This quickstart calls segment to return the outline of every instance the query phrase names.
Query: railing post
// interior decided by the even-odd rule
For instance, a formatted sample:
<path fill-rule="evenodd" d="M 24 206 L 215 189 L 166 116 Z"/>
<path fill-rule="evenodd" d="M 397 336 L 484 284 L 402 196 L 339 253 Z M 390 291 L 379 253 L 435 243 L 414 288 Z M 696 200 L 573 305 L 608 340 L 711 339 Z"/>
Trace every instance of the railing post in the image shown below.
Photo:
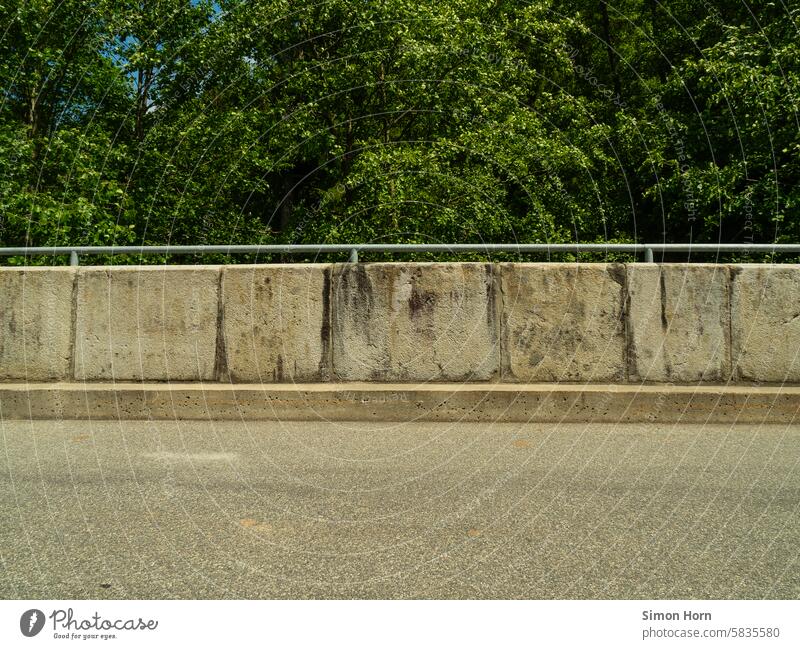
<path fill-rule="evenodd" d="M 652 248 L 647 247 L 646 249 L 645 247 L 645 255 L 644 259 L 645 263 L 653 263 L 654 261 L 653 252 Z"/>
<path fill-rule="evenodd" d="M 74 251 L 74 250 L 70 252 L 70 266 L 79 266 L 79 257 L 76 251 Z"/>
<path fill-rule="evenodd" d="M 359 260 L 358 255 L 358 251 L 356 248 L 352 248 L 350 252 L 349 261 L 351 263 L 358 263 Z"/>

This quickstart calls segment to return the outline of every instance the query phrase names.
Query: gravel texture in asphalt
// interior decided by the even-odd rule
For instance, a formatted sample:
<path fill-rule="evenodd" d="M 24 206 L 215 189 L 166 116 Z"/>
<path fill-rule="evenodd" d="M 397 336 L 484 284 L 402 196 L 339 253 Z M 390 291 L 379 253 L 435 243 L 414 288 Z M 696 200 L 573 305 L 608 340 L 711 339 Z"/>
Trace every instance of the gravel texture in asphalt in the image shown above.
<path fill-rule="evenodd" d="M 0 421 L 0 596 L 7 599 L 198 598 L 787 598 L 800 598 L 800 426 L 415 423 Z"/>

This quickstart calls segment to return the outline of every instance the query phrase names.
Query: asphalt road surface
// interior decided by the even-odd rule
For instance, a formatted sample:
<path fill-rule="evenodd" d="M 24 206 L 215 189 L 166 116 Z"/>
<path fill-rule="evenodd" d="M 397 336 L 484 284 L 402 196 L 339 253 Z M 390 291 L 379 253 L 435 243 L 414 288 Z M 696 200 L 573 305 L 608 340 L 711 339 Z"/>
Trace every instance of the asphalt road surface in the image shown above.
<path fill-rule="evenodd" d="M 5 422 L 0 424 L 0 597 L 11 598 L 792 598 L 800 597 L 800 426 L 504 424 L 185 422 Z"/>

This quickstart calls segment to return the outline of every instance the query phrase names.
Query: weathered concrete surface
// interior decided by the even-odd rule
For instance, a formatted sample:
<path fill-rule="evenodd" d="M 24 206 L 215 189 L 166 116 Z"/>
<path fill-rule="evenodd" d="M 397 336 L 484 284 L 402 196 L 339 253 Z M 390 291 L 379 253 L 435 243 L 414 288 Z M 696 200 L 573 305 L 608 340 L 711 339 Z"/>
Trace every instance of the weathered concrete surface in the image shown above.
<path fill-rule="evenodd" d="M 689 382 L 704 381 L 727 381 L 730 376 L 729 284 L 727 267 L 718 265 L 657 264 L 633 264 L 627 266 L 627 323 L 629 378 L 633 381 Z"/>
<path fill-rule="evenodd" d="M 197 266 L 185 267 L 153 267 L 113 267 L 80 269 L 78 276 L 75 351 L 75 378 L 79 380 L 154 380 L 158 381 L 213 380 L 217 339 L 219 268 Z"/>
<path fill-rule="evenodd" d="M 800 596 L 798 496 L 800 492 L 800 425 L 710 425 L 484 424 L 313 422 L 313 423 L 90 421 L 5 422 L 0 460 L 0 597 L 6 599 L 321 598 L 796 599 Z M 16 640 L 22 603 L 3 626 Z M 630 626 L 643 606 L 633 604 L 622 614 Z M 715 615 L 714 624 L 727 627 L 729 618 Z M 128 606 L 126 616 L 139 616 L 141 607 Z M 13 640 L 8 647 L 40 646 Z M 755 647 L 759 644 L 730 643 L 721 646 Z"/>
<path fill-rule="evenodd" d="M 117 267 L 80 269 L 38 268 L 0 270 L 0 380 L 117 380 L 258 382 L 397 381 L 597 382 L 800 382 L 800 266 L 728 265 L 506 264 L 364 264 L 225 267 Z"/>
<path fill-rule="evenodd" d="M 417 264 L 341 264 L 334 267 L 332 286 L 333 373 L 339 380 L 414 381 L 478 381 L 493 379 L 499 371 L 499 343 L 496 296 L 491 265 L 475 263 L 421 263 Z"/>
<path fill-rule="evenodd" d="M 225 363 L 222 377 L 237 381 L 263 382 L 304 381 L 324 381 L 330 378 L 330 318 L 329 314 L 330 266 L 315 264 L 287 265 L 233 266 L 224 268 L 222 279 L 222 331 Z"/>
<path fill-rule="evenodd" d="M 500 264 L 502 294 L 503 342 L 503 381 L 618 381 L 625 379 L 625 337 L 623 313 L 625 267 L 615 264 Z"/>
<path fill-rule="evenodd" d="M 70 375 L 73 290 L 75 271 L 69 268 L 44 268 L 31 267 L 27 268 L 0 268 L 0 378 L 38 380 L 66 378 Z"/>
<path fill-rule="evenodd" d="M 732 267 L 731 317 L 732 322 L 733 359 L 737 380 L 775 382 L 800 382 L 800 265 L 742 265 Z"/>
<path fill-rule="evenodd" d="M 794 420 L 800 408 L 800 386 L 667 385 L 573 384 L 429 383 L 422 385 L 379 383 L 238 384 L 202 383 L 72 383 L 0 384 L 0 414 L 4 420 L 49 419 L 56 413 L 62 419 L 198 420 L 345 421 L 560 422 L 743 423 L 786 422 Z"/>

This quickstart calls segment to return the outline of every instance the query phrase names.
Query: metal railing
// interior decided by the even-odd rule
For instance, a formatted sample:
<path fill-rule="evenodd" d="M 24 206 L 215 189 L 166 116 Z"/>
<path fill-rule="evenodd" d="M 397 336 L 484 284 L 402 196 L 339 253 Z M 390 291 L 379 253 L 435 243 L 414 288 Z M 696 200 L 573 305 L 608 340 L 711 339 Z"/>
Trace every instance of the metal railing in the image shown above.
<path fill-rule="evenodd" d="M 654 253 L 672 253 L 676 252 L 699 253 L 757 252 L 762 253 L 800 253 L 800 244 L 737 244 L 677 243 L 613 244 L 595 243 L 527 244 L 507 244 L 486 243 L 482 244 L 283 244 L 271 245 L 171 245 L 149 246 L 67 246 L 45 247 L 10 247 L 0 248 L 0 256 L 70 255 L 70 265 L 77 266 L 80 262 L 80 256 L 111 255 L 194 254 L 260 254 L 347 253 L 350 262 L 357 263 L 361 252 L 387 252 L 403 253 L 428 252 L 457 253 L 461 252 L 554 253 L 620 253 L 643 254 L 645 264 L 654 262 Z"/>

